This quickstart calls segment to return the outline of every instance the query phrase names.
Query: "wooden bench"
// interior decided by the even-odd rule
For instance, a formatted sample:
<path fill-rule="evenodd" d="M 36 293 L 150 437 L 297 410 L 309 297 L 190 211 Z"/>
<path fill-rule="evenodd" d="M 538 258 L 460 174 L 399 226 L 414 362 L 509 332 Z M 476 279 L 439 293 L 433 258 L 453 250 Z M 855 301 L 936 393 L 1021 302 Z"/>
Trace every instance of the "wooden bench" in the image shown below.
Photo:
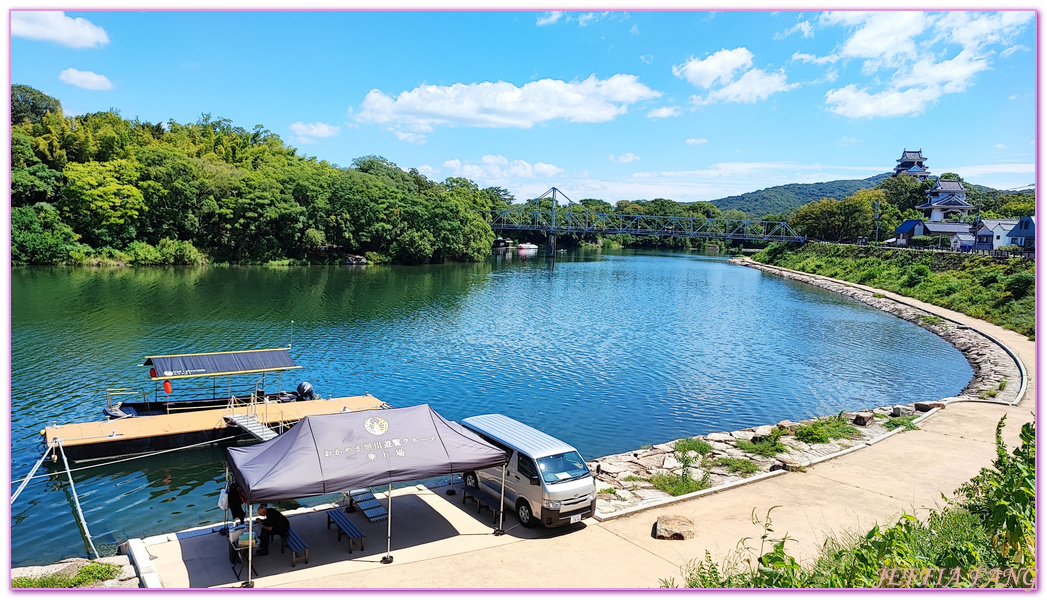
<path fill-rule="evenodd" d="M 281 547 L 280 545 L 281 555 L 286 547 L 292 549 L 292 568 L 296 565 L 297 560 L 304 559 L 305 564 L 308 564 L 309 547 L 306 543 L 292 528 L 285 534 L 278 534 L 281 539 Z"/>
<path fill-rule="evenodd" d="M 344 535 L 349 538 L 349 552 L 352 553 L 353 541 L 354 539 L 358 540 L 361 551 L 364 550 L 364 534 L 357 528 L 353 524 L 345 513 L 338 508 L 327 511 L 327 527 L 329 530 L 333 522 L 338 528 L 338 541 Z"/>
<path fill-rule="evenodd" d="M 499 503 L 498 499 L 484 491 L 476 487 L 470 486 L 465 486 L 463 493 L 463 505 L 470 497 L 477 502 L 477 513 L 483 508 L 488 508 L 492 513 L 493 522 L 496 522 L 500 511 Z"/>

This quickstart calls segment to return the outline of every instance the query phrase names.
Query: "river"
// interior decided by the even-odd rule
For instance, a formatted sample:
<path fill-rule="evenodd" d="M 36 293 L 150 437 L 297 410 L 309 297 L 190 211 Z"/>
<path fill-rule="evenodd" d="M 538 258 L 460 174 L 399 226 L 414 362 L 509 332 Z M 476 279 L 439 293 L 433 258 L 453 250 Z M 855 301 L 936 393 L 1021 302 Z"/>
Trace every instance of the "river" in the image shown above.
<path fill-rule="evenodd" d="M 44 448 L 39 431 L 46 424 L 100 419 L 106 387 L 152 388 L 141 362 L 146 355 L 286 347 L 302 369 L 283 376 L 283 390 L 307 379 L 323 397 L 369 393 L 397 407 L 428 403 L 449 420 L 498 411 L 570 442 L 588 459 L 683 437 L 881 405 L 937 399 L 959 393 L 973 372 L 958 350 L 927 331 L 849 299 L 700 254 L 580 250 L 549 260 L 508 255 L 480 263 L 405 267 L 13 268 L 11 283 L 11 457 L 12 493 Z M 103 554 L 112 554 L 121 541 L 222 520 L 216 501 L 225 479 L 220 449 L 203 448 L 107 465 L 73 464 L 76 489 L 96 545 Z M 64 471 L 51 464 L 12 505 L 12 565 L 41 564 L 87 553 Z"/>

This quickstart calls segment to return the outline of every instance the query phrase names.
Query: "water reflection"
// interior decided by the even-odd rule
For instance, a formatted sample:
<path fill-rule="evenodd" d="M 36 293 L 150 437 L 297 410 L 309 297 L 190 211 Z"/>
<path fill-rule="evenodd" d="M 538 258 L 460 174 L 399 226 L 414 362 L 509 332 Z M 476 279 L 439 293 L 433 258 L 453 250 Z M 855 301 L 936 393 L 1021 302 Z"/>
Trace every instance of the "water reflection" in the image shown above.
<path fill-rule="evenodd" d="M 957 393 L 972 375 L 960 353 L 933 334 L 845 298 L 698 254 L 577 251 L 549 258 L 542 248 L 535 259 L 504 253 L 479 264 L 414 267 L 364 267 L 101 269 L 13 268 L 12 273 L 12 361 L 11 466 L 13 477 L 23 477 L 42 452 L 39 429 L 47 423 L 99 419 L 106 387 L 151 385 L 138 363 L 149 354 L 279 347 L 292 341 L 290 322 L 294 321 L 292 357 L 304 368 L 276 383 L 287 390 L 308 379 L 321 396 L 370 393 L 398 407 L 427 403 L 452 420 L 489 412 L 502 412 L 574 444 L 587 459 L 681 437 L 882 404 L 934 399 Z M 106 544 L 222 520 L 216 503 L 224 477 L 221 449 L 201 449 L 75 471 L 74 477 L 93 536 Z M 12 563 L 47 562 L 82 552 L 83 543 L 69 502 L 66 478 L 51 465 L 46 477 L 33 481 L 12 508 Z"/>

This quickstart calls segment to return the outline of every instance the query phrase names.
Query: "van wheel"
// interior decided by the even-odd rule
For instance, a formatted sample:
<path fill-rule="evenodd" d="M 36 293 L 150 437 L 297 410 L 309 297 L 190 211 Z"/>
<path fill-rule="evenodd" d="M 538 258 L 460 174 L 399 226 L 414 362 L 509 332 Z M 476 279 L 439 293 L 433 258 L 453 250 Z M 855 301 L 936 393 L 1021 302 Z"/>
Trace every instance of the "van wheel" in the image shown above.
<path fill-rule="evenodd" d="M 478 487 L 478 482 L 476 474 L 473 472 L 468 472 L 463 475 L 463 480 L 465 485 L 469 487 Z"/>
<path fill-rule="evenodd" d="M 533 527 L 536 522 L 533 515 L 529 504 L 525 500 L 521 500 L 518 504 L 516 510 L 520 524 L 527 528 Z"/>

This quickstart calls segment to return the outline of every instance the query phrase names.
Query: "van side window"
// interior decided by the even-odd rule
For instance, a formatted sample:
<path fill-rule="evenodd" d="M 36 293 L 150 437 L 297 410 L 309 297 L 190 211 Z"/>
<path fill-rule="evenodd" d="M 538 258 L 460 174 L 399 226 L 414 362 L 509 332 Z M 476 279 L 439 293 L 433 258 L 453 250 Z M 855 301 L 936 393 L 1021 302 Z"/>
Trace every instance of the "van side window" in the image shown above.
<path fill-rule="evenodd" d="M 534 462 L 531 458 L 520 453 L 518 456 L 518 463 L 517 468 L 520 474 L 527 479 L 531 479 L 538 476 L 537 468 Z"/>
<path fill-rule="evenodd" d="M 502 443 L 489 437 L 489 436 L 473 431 L 482 439 L 505 452 L 505 461 L 508 462 L 511 458 L 513 450 L 509 447 Z"/>

